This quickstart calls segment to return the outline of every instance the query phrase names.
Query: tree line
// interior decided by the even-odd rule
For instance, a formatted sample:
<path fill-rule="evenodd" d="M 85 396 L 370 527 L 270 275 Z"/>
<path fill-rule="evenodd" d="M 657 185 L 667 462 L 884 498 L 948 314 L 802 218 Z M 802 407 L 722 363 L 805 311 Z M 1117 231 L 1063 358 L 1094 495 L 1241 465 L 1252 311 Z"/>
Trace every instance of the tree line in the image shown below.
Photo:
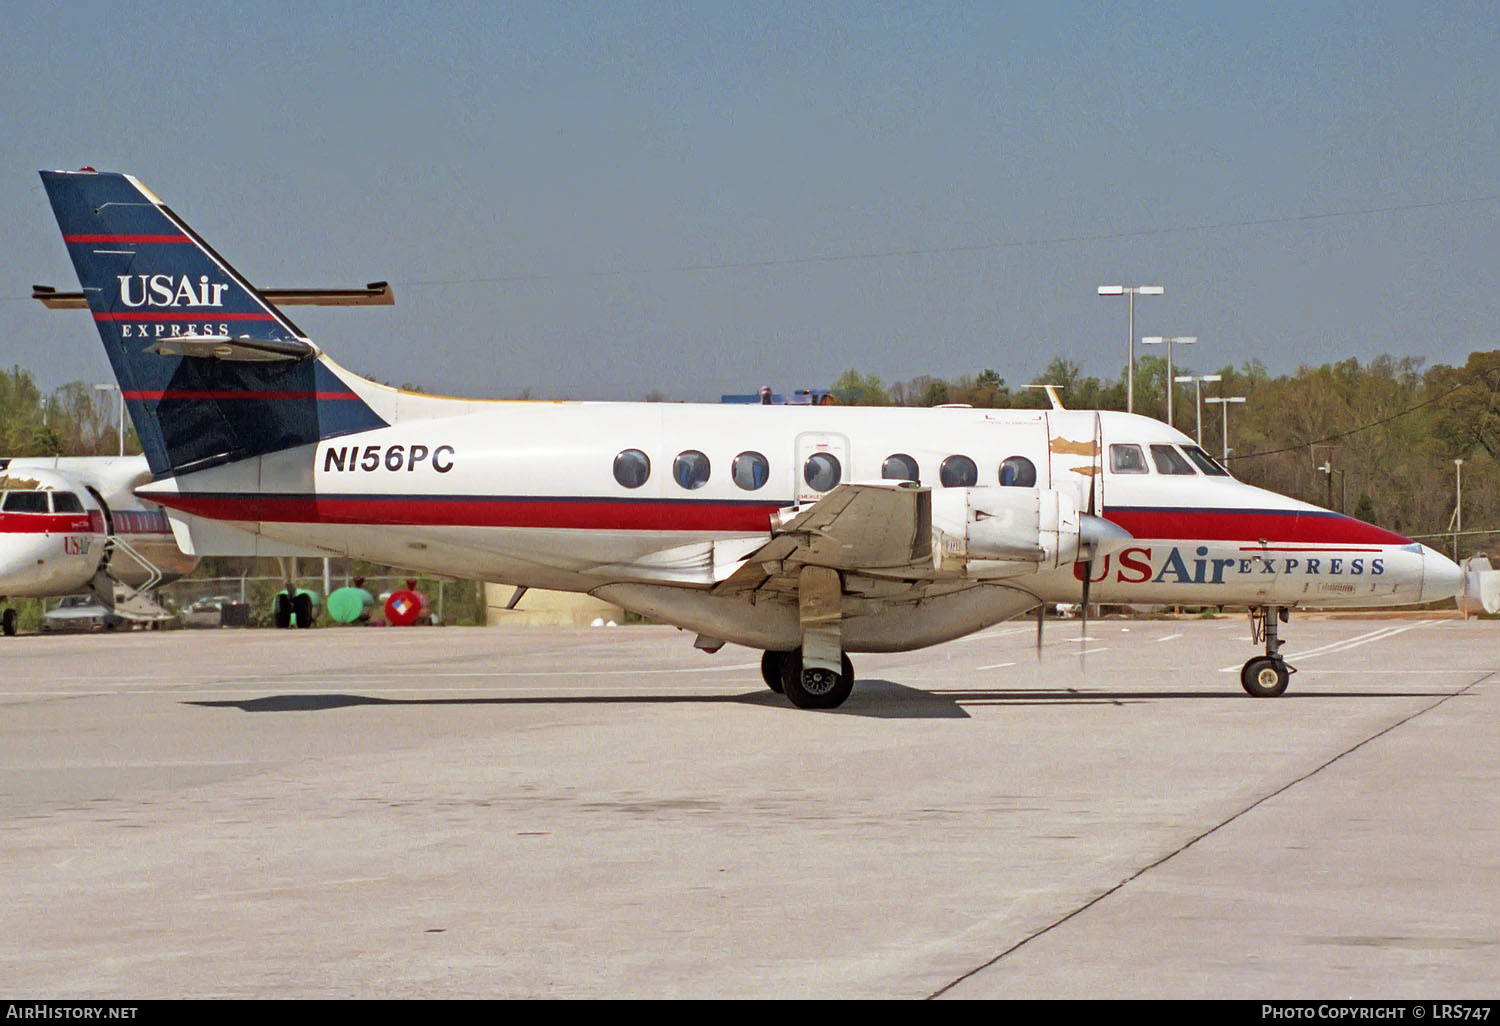
<path fill-rule="evenodd" d="M 1425 366 L 1422 358 L 1381 356 L 1365 363 L 1353 358 L 1274 376 L 1259 361 L 1218 369 L 1220 381 L 1202 384 L 1202 397 L 1243 396 L 1245 403 L 1228 406 L 1229 467 L 1240 480 L 1353 515 L 1404 534 L 1438 536 L 1455 530 L 1459 476 L 1462 483 L 1462 526 L 1465 531 L 1500 529 L 1500 352 L 1472 352 L 1462 366 Z M 1083 374 L 1078 364 L 1056 357 L 1025 385 L 1012 387 L 993 369 L 951 379 L 923 376 L 887 385 L 876 375 L 851 368 L 838 378 L 832 390 L 841 403 L 860 405 L 1046 408 L 1051 403 L 1039 384 L 1055 385 L 1062 403 L 1072 409 L 1126 410 L 1127 374 L 1110 381 Z M 1135 413 L 1166 420 L 1167 360 L 1149 355 L 1136 360 Z M 1178 383 L 1174 401 L 1174 427 L 1199 437 L 1198 405 L 1193 383 Z M 1202 405 L 1201 443 L 1215 457 L 1225 450 L 1223 406 Z M 1471 536 L 1458 542 L 1461 555 L 1500 540 L 1499 530 L 1494 536 Z M 1451 552 L 1451 540 L 1433 537 L 1428 543 Z"/>

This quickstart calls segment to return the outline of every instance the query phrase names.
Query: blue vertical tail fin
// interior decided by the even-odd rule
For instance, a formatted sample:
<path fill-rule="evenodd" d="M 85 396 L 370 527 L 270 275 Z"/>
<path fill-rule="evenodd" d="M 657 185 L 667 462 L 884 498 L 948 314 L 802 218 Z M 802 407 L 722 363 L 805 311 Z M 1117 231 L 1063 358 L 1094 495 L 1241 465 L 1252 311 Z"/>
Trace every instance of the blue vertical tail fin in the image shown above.
<path fill-rule="evenodd" d="M 40 174 L 151 470 L 159 476 L 285 449 L 387 424 L 321 356 L 304 334 L 145 187 L 130 175 L 84 171 Z"/>

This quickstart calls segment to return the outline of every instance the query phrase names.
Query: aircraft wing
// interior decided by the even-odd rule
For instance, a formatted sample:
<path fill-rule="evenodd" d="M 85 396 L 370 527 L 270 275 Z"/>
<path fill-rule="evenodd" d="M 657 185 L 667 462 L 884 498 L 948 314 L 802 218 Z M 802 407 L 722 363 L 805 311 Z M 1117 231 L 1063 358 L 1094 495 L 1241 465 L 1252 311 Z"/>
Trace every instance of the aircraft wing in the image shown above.
<path fill-rule="evenodd" d="M 841 484 L 813 505 L 786 508 L 773 524 L 771 540 L 747 556 L 735 571 L 715 586 L 714 593 L 725 594 L 756 589 L 773 577 L 794 576 L 802 566 L 810 565 L 850 571 L 896 570 L 931 559 L 931 489 L 900 481 Z"/>

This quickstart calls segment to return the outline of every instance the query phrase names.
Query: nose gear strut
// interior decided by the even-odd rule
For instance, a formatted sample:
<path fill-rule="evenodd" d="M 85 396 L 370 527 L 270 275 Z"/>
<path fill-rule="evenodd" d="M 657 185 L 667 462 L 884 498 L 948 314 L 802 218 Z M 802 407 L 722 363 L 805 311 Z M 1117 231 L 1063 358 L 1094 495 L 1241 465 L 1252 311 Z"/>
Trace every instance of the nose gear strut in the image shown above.
<path fill-rule="evenodd" d="M 1258 643 L 1264 640 L 1265 655 L 1252 658 L 1246 662 L 1241 671 L 1241 684 L 1247 693 L 1255 697 L 1277 697 L 1284 693 L 1289 683 L 1290 674 L 1296 672 L 1280 655 L 1281 641 L 1278 635 L 1277 622 L 1289 622 L 1289 609 L 1285 607 L 1262 607 L 1253 607 L 1250 612 L 1252 641 Z"/>

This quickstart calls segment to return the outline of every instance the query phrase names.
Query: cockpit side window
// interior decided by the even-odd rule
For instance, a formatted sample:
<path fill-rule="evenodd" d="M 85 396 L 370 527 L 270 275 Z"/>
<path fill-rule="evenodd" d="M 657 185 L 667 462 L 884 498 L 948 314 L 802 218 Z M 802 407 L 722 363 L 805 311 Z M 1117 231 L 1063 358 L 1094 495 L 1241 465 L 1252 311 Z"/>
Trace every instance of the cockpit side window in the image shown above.
<path fill-rule="evenodd" d="M 4 494 L 2 509 L 6 512 L 37 513 L 49 513 L 48 493 L 44 491 L 10 491 Z"/>
<path fill-rule="evenodd" d="M 85 511 L 80 499 L 76 494 L 69 492 L 54 492 L 53 497 L 53 510 L 57 513 L 81 513 Z"/>
<path fill-rule="evenodd" d="M 1182 446 L 1183 450 L 1205 475 L 1214 476 L 1230 476 L 1228 471 L 1208 454 L 1197 446 Z"/>
<path fill-rule="evenodd" d="M 1151 444 L 1150 449 L 1152 458 L 1158 472 L 1167 475 L 1194 475 L 1193 468 L 1174 446 L 1166 444 Z"/>
<path fill-rule="evenodd" d="M 1136 444 L 1115 443 L 1109 446 L 1111 472 L 1119 474 L 1148 474 L 1148 468 L 1140 446 Z"/>

